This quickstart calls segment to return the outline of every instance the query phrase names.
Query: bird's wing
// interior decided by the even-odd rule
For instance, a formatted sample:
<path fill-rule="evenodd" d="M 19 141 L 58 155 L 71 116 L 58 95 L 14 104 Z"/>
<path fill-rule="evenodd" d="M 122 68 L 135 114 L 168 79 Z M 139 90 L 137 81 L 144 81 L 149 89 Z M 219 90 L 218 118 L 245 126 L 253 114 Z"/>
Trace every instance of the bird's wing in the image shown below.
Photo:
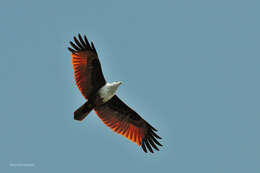
<path fill-rule="evenodd" d="M 91 46 L 89 43 L 86 36 L 84 34 L 84 41 L 83 39 L 79 33 L 78 38 L 74 37 L 74 42 L 76 43 L 70 42 L 72 48 L 68 48 L 69 50 L 72 54 L 72 61 L 74 73 L 75 80 L 77 85 L 83 96 L 87 99 L 91 98 L 91 94 L 95 93 L 96 91 L 106 83 L 104 76 L 102 72 L 101 65 L 95 48 L 93 42 L 91 42 Z"/>
<path fill-rule="evenodd" d="M 153 152 L 153 148 L 159 151 L 157 145 L 162 146 L 157 140 L 158 139 L 162 139 L 154 132 L 158 131 L 149 124 L 140 116 L 133 110 L 129 107 L 115 95 L 114 97 L 104 104 L 95 108 L 94 109 L 97 114 L 105 124 L 109 127 L 115 132 L 120 134 L 124 136 L 135 143 L 140 146 L 141 145 L 144 151 L 147 152 L 147 147 L 150 152 Z"/>

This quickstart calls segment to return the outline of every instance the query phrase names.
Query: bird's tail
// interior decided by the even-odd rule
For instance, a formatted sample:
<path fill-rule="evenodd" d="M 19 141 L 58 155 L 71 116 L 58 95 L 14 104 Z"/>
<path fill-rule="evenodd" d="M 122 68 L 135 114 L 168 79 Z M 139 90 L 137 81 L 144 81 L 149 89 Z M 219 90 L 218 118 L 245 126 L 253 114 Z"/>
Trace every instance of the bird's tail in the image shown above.
<path fill-rule="evenodd" d="M 93 104 L 88 101 L 85 103 L 74 112 L 74 120 L 82 121 L 93 109 L 94 108 L 94 104 Z"/>

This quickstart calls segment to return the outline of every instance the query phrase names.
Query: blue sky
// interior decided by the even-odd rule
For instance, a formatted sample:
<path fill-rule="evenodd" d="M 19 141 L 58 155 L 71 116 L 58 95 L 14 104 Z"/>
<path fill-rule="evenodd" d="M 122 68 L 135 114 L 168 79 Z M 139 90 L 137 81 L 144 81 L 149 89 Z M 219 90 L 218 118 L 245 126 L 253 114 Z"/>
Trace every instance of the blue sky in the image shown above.
<path fill-rule="evenodd" d="M 260 172 L 260 142 L 259 138 L 260 104 L 259 60 L 260 21 L 259 1 L 221 0 L 217 1 L 205 0 L 190 1 L 186 0 L 164 1 L 72 1 L 6 1 L 1 3 L 0 12 L 1 25 L 0 40 L 1 53 L 0 74 L 1 83 L 0 88 L 0 115 L 0 172 L 36 172 L 40 173 L 51 172 L 126 172 L 169 172 L 188 173 L 192 172 L 205 173 L 242 173 L 246 172 L 255 173 Z M 146 154 L 133 143 L 111 131 L 93 112 L 82 122 L 73 121 L 73 112 L 85 101 L 74 84 L 70 53 L 66 50 L 72 37 L 78 33 L 86 34 L 95 43 L 107 81 L 124 81 L 118 91 L 118 96 L 134 109 L 152 125 L 158 129 L 164 146 L 161 151 L 154 154 Z M 9 165 L 18 163 L 35 165 L 31 167 L 13 167 Z"/>

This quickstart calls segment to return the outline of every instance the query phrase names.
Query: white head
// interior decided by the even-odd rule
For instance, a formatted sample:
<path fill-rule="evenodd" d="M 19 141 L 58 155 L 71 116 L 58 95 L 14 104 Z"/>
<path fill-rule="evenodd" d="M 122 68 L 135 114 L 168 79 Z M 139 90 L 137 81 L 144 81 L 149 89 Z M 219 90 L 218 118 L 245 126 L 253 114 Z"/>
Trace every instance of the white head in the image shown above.
<path fill-rule="evenodd" d="M 113 85 L 117 88 L 123 83 L 120 81 L 115 81 L 117 82 L 112 82 L 112 86 Z"/>
<path fill-rule="evenodd" d="M 116 81 L 118 82 L 106 83 L 101 89 L 100 87 L 99 93 L 101 98 L 103 98 L 103 102 L 105 102 L 109 100 L 115 95 L 116 91 L 118 88 L 122 83 L 121 81 Z"/>

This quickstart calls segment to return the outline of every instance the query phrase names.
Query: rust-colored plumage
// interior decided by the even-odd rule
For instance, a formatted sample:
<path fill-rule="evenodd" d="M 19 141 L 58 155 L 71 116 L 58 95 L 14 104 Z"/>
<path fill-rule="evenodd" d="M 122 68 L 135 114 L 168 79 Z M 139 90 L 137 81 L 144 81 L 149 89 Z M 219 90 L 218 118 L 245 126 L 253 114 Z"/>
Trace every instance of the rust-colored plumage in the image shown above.
<path fill-rule="evenodd" d="M 74 37 L 74 43 L 70 42 L 72 48 L 68 48 L 72 53 L 72 61 L 74 73 L 75 80 L 78 87 L 82 94 L 88 101 L 76 111 L 75 110 L 74 117 L 75 119 L 80 120 L 84 119 L 87 114 L 93 109 L 94 109 L 100 119 L 109 127 L 115 132 L 127 138 L 139 146 L 141 145 L 144 151 L 147 152 L 147 148 L 151 153 L 154 149 L 159 151 L 158 146 L 163 146 L 157 141 L 161 138 L 154 132 L 158 131 L 148 123 L 132 109 L 128 106 L 115 95 L 111 99 L 106 102 L 102 103 L 93 101 L 98 97 L 98 92 L 100 88 L 106 84 L 98 57 L 97 52 L 92 41 L 90 45 L 85 35 L 83 39 L 79 33 L 78 38 Z"/>

